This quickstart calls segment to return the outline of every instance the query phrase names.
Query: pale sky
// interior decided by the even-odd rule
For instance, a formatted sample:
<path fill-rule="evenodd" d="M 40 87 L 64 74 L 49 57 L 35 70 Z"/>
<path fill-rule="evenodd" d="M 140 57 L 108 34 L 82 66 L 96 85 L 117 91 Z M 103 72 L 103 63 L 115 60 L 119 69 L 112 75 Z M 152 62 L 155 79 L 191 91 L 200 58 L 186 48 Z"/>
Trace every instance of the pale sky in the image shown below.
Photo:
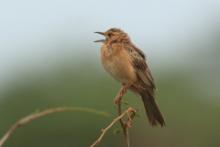
<path fill-rule="evenodd" d="M 86 52 L 90 55 L 98 55 L 98 51 L 94 49 L 100 46 L 91 42 L 100 37 L 92 33 L 95 31 L 104 31 L 111 27 L 118 27 L 128 32 L 135 44 L 149 54 L 153 59 L 158 58 L 172 61 L 179 58 L 183 54 L 190 52 L 191 48 L 177 47 L 189 42 L 196 41 L 202 44 L 206 40 L 211 39 L 213 32 L 210 32 L 211 28 L 219 27 L 220 23 L 220 0 L 184 0 L 180 1 L 176 0 L 124 0 L 82 0 L 78 1 L 74 0 L 14 0 L 0 1 L 0 77 L 0 81 L 11 78 L 22 65 L 30 64 L 42 66 L 49 58 L 59 58 L 60 54 L 70 53 L 78 55 Z M 70 43 L 74 46 L 71 49 L 62 47 L 62 43 Z M 76 48 L 80 44 L 85 44 L 86 49 Z M 91 47 L 91 50 L 87 50 Z"/>

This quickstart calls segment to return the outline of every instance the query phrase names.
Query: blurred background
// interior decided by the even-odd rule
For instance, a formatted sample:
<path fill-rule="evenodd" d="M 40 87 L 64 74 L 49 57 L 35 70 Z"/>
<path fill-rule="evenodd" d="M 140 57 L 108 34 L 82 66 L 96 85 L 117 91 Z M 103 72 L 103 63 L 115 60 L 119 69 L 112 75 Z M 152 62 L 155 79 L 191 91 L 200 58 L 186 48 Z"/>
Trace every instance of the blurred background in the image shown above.
<path fill-rule="evenodd" d="M 140 116 L 135 119 L 134 125 L 130 130 L 132 147 L 208 147 L 220 147 L 220 119 L 219 115 L 220 111 L 220 27 L 220 0 L 186 0 L 182 1 L 170 0 L 138 0 L 134 1 L 124 0 L 116 1 L 90 0 L 37 0 L 9 0 L 0 2 L 0 115 L 0 137 L 18 119 L 39 109 L 58 106 L 79 106 L 93 108 L 111 113 L 111 117 L 104 117 L 91 114 L 77 112 L 52 115 L 37 120 L 23 128 L 17 130 L 4 146 L 6 147 L 83 147 L 88 146 L 95 140 L 101 129 L 109 123 L 115 114 L 115 108 L 113 104 L 113 99 L 120 87 L 119 83 L 113 80 L 103 70 L 100 61 L 100 44 L 92 43 L 101 37 L 92 32 L 99 31 L 104 31 L 112 27 L 119 27 L 128 33 L 135 44 L 145 52 L 150 67 L 154 76 L 157 87 L 157 101 L 166 119 L 167 128 L 150 127 L 144 112 L 144 108 L 140 99 L 131 93 L 127 94 L 124 99 L 132 106 L 137 109 Z M 107 135 L 99 146 L 103 147 L 122 146 L 122 134 L 113 134 L 114 130 L 121 127 L 117 124 Z"/>

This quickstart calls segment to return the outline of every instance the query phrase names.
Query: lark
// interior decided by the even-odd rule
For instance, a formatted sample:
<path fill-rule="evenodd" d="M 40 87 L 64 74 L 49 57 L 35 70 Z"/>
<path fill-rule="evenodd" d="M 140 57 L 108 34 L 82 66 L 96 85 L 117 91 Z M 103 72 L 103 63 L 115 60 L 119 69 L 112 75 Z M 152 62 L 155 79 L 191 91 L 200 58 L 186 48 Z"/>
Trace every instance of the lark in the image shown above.
<path fill-rule="evenodd" d="M 163 117 L 155 100 L 155 86 L 153 77 L 149 68 L 146 62 L 146 58 L 144 53 L 138 48 L 134 45 L 128 35 L 123 30 L 116 28 L 112 28 L 104 32 L 95 32 L 105 37 L 105 39 L 94 41 L 97 42 L 102 42 L 101 53 L 101 58 L 102 64 L 104 68 L 112 77 L 118 81 L 124 86 L 125 86 L 131 91 L 140 96 L 144 104 L 147 116 L 149 121 L 152 126 L 160 125 L 161 127 L 166 125 Z"/>

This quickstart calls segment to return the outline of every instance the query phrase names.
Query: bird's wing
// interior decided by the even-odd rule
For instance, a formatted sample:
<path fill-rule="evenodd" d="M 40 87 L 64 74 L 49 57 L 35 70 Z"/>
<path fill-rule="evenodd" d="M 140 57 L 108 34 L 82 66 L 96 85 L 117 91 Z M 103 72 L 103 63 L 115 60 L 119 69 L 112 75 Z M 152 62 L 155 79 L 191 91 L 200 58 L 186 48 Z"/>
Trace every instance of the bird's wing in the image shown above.
<path fill-rule="evenodd" d="M 142 81 L 148 86 L 154 89 L 155 89 L 155 86 L 153 77 L 149 68 L 147 65 L 145 58 L 145 56 L 143 52 L 139 49 L 135 47 L 126 47 L 127 51 L 128 51 L 130 56 L 131 56 L 132 62 L 132 64 L 136 70 L 137 74 Z"/>

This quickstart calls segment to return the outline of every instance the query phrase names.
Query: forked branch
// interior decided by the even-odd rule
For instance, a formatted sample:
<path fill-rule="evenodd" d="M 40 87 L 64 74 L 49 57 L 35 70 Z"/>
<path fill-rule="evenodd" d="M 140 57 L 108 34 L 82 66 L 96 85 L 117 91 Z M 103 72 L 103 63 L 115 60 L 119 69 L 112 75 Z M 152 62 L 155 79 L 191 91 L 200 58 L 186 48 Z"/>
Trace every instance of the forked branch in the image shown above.
<path fill-rule="evenodd" d="M 104 136 L 111 127 L 117 122 L 123 118 L 123 117 L 128 116 L 128 118 L 132 116 L 136 111 L 136 110 L 131 107 L 130 107 L 127 109 L 120 115 L 114 119 L 113 120 L 107 127 L 101 130 L 101 134 L 90 147 L 94 147 L 100 143 Z"/>
<path fill-rule="evenodd" d="M 135 116 L 136 110 L 134 108 L 130 107 L 123 112 L 122 111 L 122 106 L 121 104 L 122 98 L 125 94 L 127 90 L 128 86 L 122 86 L 120 90 L 116 96 L 114 100 L 115 104 L 117 104 L 118 117 L 115 118 L 106 128 L 101 130 L 101 134 L 98 138 L 90 147 L 94 147 L 99 144 L 106 133 L 117 121 L 119 121 L 123 131 L 124 140 L 125 144 L 125 147 L 130 147 L 130 142 L 128 129 L 131 127 L 133 117 Z M 124 121 L 123 119 L 126 114 L 127 117 Z"/>

